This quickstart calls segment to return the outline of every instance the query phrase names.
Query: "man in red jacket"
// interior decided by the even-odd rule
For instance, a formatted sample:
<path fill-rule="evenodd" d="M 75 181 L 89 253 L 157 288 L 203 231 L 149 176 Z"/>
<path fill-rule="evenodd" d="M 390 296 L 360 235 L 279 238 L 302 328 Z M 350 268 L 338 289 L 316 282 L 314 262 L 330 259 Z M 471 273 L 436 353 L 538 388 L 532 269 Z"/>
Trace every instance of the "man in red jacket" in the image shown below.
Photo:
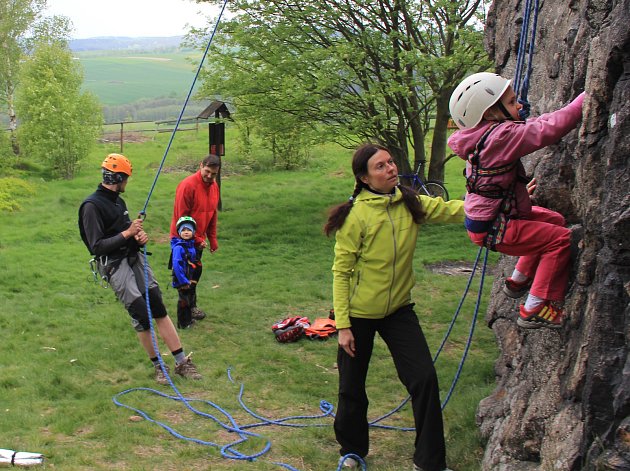
<path fill-rule="evenodd" d="M 181 181 L 176 190 L 173 215 L 170 231 L 170 238 L 178 237 L 176 225 L 178 220 L 183 216 L 191 216 L 196 222 L 195 245 L 198 259 L 200 262 L 203 250 L 209 245 L 211 253 L 218 249 L 217 234 L 217 211 L 220 195 L 219 187 L 216 181 L 217 176 L 220 170 L 221 162 L 218 156 L 211 154 L 203 159 L 197 172 Z M 203 319 L 206 315 L 196 304 L 196 287 L 202 272 L 200 268 L 195 283 L 191 283 L 192 297 L 192 318 L 198 320 Z"/>

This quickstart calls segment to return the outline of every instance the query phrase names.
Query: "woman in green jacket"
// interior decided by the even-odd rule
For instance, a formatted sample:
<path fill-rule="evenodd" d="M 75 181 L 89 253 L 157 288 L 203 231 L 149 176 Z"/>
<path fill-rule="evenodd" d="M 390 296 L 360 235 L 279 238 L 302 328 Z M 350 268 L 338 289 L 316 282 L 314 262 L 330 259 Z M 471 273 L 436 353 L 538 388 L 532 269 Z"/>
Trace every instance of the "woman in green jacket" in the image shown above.
<path fill-rule="evenodd" d="M 420 224 L 425 222 L 464 223 L 463 201 L 450 201 L 418 195 L 410 189 L 399 185 L 397 168 L 387 148 L 373 144 L 364 144 L 354 152 L 352 163 L 356 186 L 350 200 L 333 208 L 323 231 L 328 235 L 336 231 L 335 255 L 333 269 L 333 301 L 338 337 L 339 398 L 334 427 L 341 455 L 354 454 L 364 457 L 368 454 L 369 440 L 367 416 L 368 402 L 365 385 L 375 334 L 379 334 L 389 348 L 399 377 L 411 396 L 416 432 L 413 470 L 441 471 L 446 469 L 444 437 L 438 383 L 430 352 L 411 301 L 411 290 L 415 282 L 412 264 Z M 343 465 L 350 467 L 359 466 L 355 460 L 347 458 Z"/>

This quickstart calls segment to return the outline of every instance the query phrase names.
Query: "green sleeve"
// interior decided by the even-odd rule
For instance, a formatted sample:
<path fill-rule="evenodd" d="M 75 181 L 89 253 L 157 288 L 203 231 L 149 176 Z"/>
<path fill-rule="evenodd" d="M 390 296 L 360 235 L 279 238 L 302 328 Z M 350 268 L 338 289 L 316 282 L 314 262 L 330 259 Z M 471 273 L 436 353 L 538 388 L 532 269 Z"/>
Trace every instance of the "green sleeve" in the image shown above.
<path fill-rule="evenodd" d="M 464 212 L 464 200 L 451 200 L 446 202 L 440 197 L 433 198 L 423 195 L 419 195 L 418 197 L 426 214 L 425 218 L 425 222 L 430 223 L 463 223 L 465 215 Z"/>
<path fill-rule="evenodd" d="M 361 240 L 361 228 L 358 220 L 354 217 L 351 211 L 343 225 L 336 233 L 336 242 L 334 252 L 334 263 L 332 268 L 333 276 L 333 302 L 336 326 L 338 329 L 351 327 L 350 316 L 350 302 L 349 304 L 351 277 L 360 254 Z"/>

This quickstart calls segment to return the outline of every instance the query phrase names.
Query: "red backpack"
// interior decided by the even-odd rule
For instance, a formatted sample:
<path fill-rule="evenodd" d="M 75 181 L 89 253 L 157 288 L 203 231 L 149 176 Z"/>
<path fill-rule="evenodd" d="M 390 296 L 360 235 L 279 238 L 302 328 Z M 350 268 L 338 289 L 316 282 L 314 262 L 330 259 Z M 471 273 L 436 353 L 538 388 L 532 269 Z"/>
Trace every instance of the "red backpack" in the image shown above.
<path fill-rule="evenodd" d="M 309 319 L 306 317 L 295 316 L 286 318 L 276 323 L 271 327 L 277 341 L 282 343 L 295 342 L 303 335 L 306 329 L 310 327 Z"/>

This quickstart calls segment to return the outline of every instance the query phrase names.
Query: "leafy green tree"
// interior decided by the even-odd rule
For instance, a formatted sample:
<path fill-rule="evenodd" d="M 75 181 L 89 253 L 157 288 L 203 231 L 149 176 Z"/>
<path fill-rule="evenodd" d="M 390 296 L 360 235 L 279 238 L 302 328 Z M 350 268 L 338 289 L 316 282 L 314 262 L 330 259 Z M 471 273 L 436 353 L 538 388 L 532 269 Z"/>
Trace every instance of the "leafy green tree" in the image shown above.
<path fill-rule="evenodd" d="M 20 144 L 25 154 L 34 159 L 48 164 L 54 176 L 72 179 L 82 159 L 86 157 L 102 130 L 103 117 L 99 102 L 94 95 L 81 91 L 83 73 L 79 62 L 74 60 L 65 41 L 37 42 L 33 53 L 23 65 L 21 75 L 21 81 L 16 100 L 16 107 L 21 118 L 19 133 Z"/>
<path fill-rule="evenodd" d="M 46 5 L 46 0 L 0 0 L 0 104 L 4 107 L 9 119 L 9 126 L 14 154 L 20 154 L 16 136 L 17 120 L 15 109 L 15 94 L 18 78 L 19 65 L 24 53 L 26 37 L 34 23 L 38 18 Z"/>
<path fill-rule="evenodd" d="M 247 105 L 243 105 L 239 110 L 239 119 L 234 123 L 239 127 L 241 140 L 241 151 L 245 157 L 252 159 L 255 154 L 249 130 L 255 129 L 261 138 L 261 145 L 271 151 L 274 166 L 288 170 L 297 168 L 309 160 L 311 146 L 320 140 L 318 135 L 310 124 L 301 120 L 297 117 L 286 113 L 280 114 L 269 113 L 261 115 L 254 110 L 250 111 Z"/>
<path fill-rule="evenodd" d="M 350 146 L 364 140 L 377 140 L 390 148 L 402 172 L 410 172 L 410 154 L 415 166 L 426 160 L 424 142 L 428 127 L 434 127 L 431 161 L 437 164 L 428 176 L 439 179 L 443 174 L 449 97 L 456 84 L 468 73 L 490 65 L 482 48 L 482 29 L 483 5 L 481 0 L 456 1 L 452 0 L 383 0 L 376 2 L 365 0 L 301 0 L 290 2 L 283 0 L 232 0 L 229 5 L 235 16 L 222 24 L 221 33 L 215 37 L 215 47 L 203 75 L 202 93 L 233 101 L 239 117 L 245 113 L 259 123 L 271 120 L 281 122 L 287 116 L 322 133 L 325 138 Z M 193 31 L 201 45 L 206 38 L 205 31 Z"/>

